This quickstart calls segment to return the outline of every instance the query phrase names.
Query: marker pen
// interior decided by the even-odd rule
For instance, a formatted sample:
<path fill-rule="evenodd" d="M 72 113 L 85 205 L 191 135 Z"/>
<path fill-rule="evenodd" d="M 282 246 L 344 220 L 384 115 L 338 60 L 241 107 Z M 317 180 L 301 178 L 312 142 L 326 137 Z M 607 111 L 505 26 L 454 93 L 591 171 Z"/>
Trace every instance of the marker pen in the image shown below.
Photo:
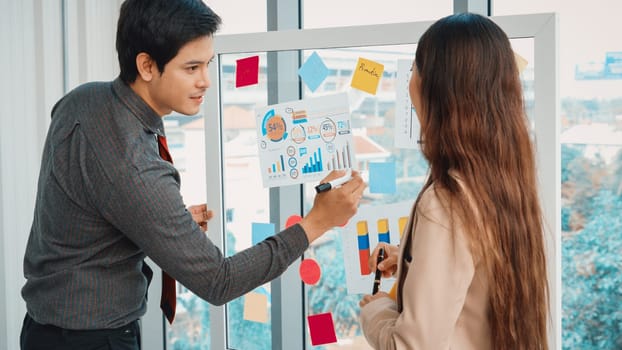
<path fill-rule="evenodd" d="M 372 295 L 375 295 L 379 290 L 381 279 L 381 274 L 382 274 L 378 267 L 376 267 Z M 377 265 L 384 260 L 385 256 L 384 255 L 385 253 L 384 248 L 380 248 L 379 253 L 377 259 Z"/>
<path fill-rule="evenodd" d="M 320 184 L 316 186 L 315 187 L 317 193 L 320 193 L 328 191 L 333 188 L 340 186 L 349 181 L 352 179 L 352 174 L 351 169 L 348 169 L 345 175 L 343 175 L 343 176 L 325 183 Z"/>

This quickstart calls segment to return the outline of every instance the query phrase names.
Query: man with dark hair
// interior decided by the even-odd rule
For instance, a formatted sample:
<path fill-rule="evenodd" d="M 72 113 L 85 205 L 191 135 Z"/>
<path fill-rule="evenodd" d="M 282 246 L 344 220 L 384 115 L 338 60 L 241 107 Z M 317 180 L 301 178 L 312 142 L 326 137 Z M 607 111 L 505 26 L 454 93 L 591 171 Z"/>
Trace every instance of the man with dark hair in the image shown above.
<path fill-rule="evenodd" d="M 152 272 L 143 260 L 147 255 L 168 274 L 206 301 L 218 305 L 228 302 L 281 275 L 293 261 L 300 257 L 310 243 L 331 228 L 347 221 L 354 214 L 366 186 L 357 172 L 353 172 L 353 179 L 339 188 L 318 194 L 310 211 L 300 222 L 248 249 L 226 258 L 204 233 L 212 213 L 205 204 L 186 208 L 179 191 L 180 179 L 167 151 L 162 117 L 174 111 L 188 115 L 198 114 L 206 90 L 209 86 L 208 66 L 214 54 L 213 35 L 220 23 L 220 18 L 200 0 L 126 0 L 121 7 L 117 36 L 117 48 L 121 72 L 119 77 L 111 82 L 87 83 L 71 91 L 54 106 L 42 158 L 33 222 L 24 259 L 24 273 L 27 280 L 22 292 L 27 308 L 20 340 L 21 349 L 140 349 L 140 332 L 137 321 L 146 311 L 146 295 Z M 164 302 L 163 309 L 171 323 L 175 310 Z M 344 172 L 332 172 L 323 181 L 339 177 Z"/>
<path fill-rule="evenodd" d="M 158 69 L 163 72 L 165 66 L 178 52 L 187 43 L 201 37 L 210 37 L 218 30 L 222 19 L 201 1 L 183 0 L 161 6 L 154 4 L 150 1 L 127 1 L 122 4 L 120 17 L 118 23 L 116 45 L 120 66 L 120 78 L 127 84 L 133 83 L 139 73 L 136 64 L 136 56 L 142 52 L 148 53 L 156 64 Z"/>

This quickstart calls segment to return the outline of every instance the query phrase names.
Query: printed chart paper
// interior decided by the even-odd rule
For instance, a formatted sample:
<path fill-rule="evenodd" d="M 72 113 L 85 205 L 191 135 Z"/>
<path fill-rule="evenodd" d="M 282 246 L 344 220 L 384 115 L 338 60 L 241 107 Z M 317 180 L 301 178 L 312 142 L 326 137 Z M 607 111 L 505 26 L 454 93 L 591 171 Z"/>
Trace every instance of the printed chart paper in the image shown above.
<path fill-rule="evenodd" d="M 340 93 L 268 106 L 256 110 L 259 155 L 261 172 L 264 188 L 313 182 L 318 182 L 332 170 L 352 168 L 355 158 L 347 93 Z"/>
<path fill-rule="evenodd" d="M 417 142 L 420 136 L 420 125 L 409 95 L 409 83 L 411 75 L 412 60 L 397 60 L 396 91 L 395 126 L 395 147 L 407 149 L 419 149 Z"/>
<path fill-rule="evenodd" d="M 369 270 L 368 263 L 370 255 L 379 242 L 384 242 L 394 245 L 399 244 L 402 234 L 407 223 L 411 208 L 414 203 L 414 201 L 406 201 L 392 204 L 361 206 L 356 214 L 341 232 L 348 294 L 371 294 L 374 280 L 374 271 Z M 388 293 L 395 281 L 395 278 L 382 278 L 380 290 Z"/>

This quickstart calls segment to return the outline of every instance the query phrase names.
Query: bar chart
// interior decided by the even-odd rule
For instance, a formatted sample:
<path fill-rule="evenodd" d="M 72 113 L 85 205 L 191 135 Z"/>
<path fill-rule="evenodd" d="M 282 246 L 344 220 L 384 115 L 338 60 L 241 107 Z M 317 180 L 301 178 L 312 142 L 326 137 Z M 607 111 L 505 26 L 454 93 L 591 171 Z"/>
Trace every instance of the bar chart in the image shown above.
<path fill-rule="evenodd" d="M 388 219 L 384 218 L 377 220 L 378 240 L 379 242 L 383 242 L 388 244 L 392 243 L 390 241 L 390 234 L 388 222 Z"/>
<path fill-rule="evenodd" d="M 367 275 L 371 273 L 368 264 L 370 253 L 370 248 L 369 235 L 367 221 L 358 221 L 357 224 L 357 230 L 359 261 L 360 275 Z"/>
<path fill-rule="evenodd" d="M 317 150 L 309 157 L 308 162 L 303 165 L 302 169 L 302 173 L 305 174 L 321 172 L 323 171 L 322 158 L 322 150 L 321 148 L 317 148 Z"/>
<path fill-rule="evenodd" d="M 284 159 L 283 155 L 280 155 L 280 157 L 278 161 L 274 163 L 267 169 L 268 174 L 277 174 L 285 172 L 285 168 Z"/>
<path fill-rule="evenodd" d="M 413 202 L 409 200 L 390 204 L 360 206 L 357 213 L 346 225 L 341 233 L 343 248 L 343 254 L 348 294 L 367 294 L 371 291 L 374 275 L 369 268 L 370 255 L 377 247 L 379 243 L 395 245 L 399 244 L 402 233 L 408 226 L 409 214 L 412 208 Z M 391 288 L 392 283 L 391 278 L 381 284 L 381 291 L 385 287 Z"/>
<path fill-rule="evenodd" d="M 326 164 L 326 168 L 328 171 L 344 169 L 352 168 L 352 155 L 351 148 L 349 142 L 345 142 L 345 145 L 340 149 L 335 151 L 335 152 L 329 159 Z"/>

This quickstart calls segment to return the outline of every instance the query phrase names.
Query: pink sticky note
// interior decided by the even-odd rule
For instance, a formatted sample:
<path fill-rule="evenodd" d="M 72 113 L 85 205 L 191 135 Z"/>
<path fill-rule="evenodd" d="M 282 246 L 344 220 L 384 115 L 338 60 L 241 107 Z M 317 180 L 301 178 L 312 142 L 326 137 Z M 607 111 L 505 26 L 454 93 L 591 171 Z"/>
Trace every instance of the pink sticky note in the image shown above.
<path fill-rule="evenodd" d="M 236 87 L 242 87 L 256 84 L 258 83 L 259 65 L 259 56 L 254 56 L 236 60 Z"/>
<path fill-rule="evenodd" d="M 291 215 L 287 220 L 285 226 L 287 228 L 301 221 L 302 219 L 303 218 L 299 215 Z"/>
<path fill-rule="evenodd" d="M 337 341 L 331 312 L 307 316 L 310 333 L 311 341 L 312 346 L 338 342 Z"/>
<path fill-rule="evenodd" d="M 304 259 L 301 263 L 299 270 L 300 276 L 303 282 L 310 285 L 315 285 L 319 280 L 321 276 L 321 270 L 319 264 L 313 259 Z"/>

